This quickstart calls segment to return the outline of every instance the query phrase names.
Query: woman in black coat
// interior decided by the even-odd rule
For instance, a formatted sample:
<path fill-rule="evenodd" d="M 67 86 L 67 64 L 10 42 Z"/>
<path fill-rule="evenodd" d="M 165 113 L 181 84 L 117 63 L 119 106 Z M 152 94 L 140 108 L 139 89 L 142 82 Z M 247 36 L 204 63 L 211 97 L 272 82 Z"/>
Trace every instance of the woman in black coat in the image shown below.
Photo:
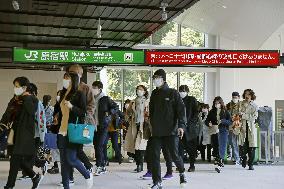
<path fill-rule="evenodd" d="M 62 99 L 60 99 L 60 109 L 59 116 L 58 120 L 60 120 L 60 126 L 58 136 L 58 147 L 60 151 L 61 164 L 61 168 L 62 182 L 64 189 L 69 189 L 70 174 L 73 168 L 75 168 L 83 175 L 86 180 L 86 188 L 91 188 L 93 184 L 93 173 L 89 172 L 78 158 L 77 153 L 78 149 L 82 147 L 82 144 L 77 144 L 69 142 L 68 134 L 67 132 L 68 124 L 72 123 L 75 124 L 77 123 L 80 124 L 84 123 L 86 112 L 87 105 L 86 104 L 86 97 L 82 92 L 78 90 L 79 78 L 77 74 L 70 73 L 64 75 L 63 85 L 66 90 L 64 95 L 61 95 Z"/>
<path fill-rule="evenodd" d="M 41 175 L 35 173 L 30 167 L 29 162 L 31 162 L 35 155 L 36 150 L 34 137 L 35 133 L 35 123 L 36 125 L 35 116 L 38 106 L 38 102 L 37 98 L 27 92 L 27 87 L 28 89 L 30 83 L 28 79 L 24 77 L 18 77 L 13 81 L 15 95 L 14 100 L 17 101 L 16 105 L 12 108 L 12 114 L 10 115 L 11 121 L 13 121 L 12 129 L 14 132 L 13 142 L 12 144 L 12 149 L 10 161 L 10 167 L 8 179 L 5 189 L 14 188 L 18 171 L 21 167 L 25 171 L 30 178 L 32 178 L 33 186 L 32 188 L 37 188 L 39 184 L 41 179 Z"/>
<path fill-rule="evenodd" d="M 215 160 L 214 164 L 218 166 L 215 169 L 219 174 L 221 170 L 222 169 L 220 168 L 224 166 L 223 162 L 225 157 L 225 153 L 227 148 L 228 134 L 229 125 L 231 124 L 231 117 L 224 104 L 223 99 L 219 96 L 218 96 L 214 99 L 212 108 L 209 113 L 205 122 L 205 123 L 209 128 L 209 133 L 211 136 L 211 142 L 213 149 L 213 156 L 215 156 Z"/>

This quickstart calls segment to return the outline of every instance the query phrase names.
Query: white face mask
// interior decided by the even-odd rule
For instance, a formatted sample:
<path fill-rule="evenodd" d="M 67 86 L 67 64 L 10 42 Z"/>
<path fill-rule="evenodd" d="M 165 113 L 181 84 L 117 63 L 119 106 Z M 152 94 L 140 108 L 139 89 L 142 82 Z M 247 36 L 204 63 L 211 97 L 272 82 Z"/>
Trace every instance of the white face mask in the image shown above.
<path fill-rule="evenodd" d="M 56 99 L 57 102 L 61 101 L 60 100 L 60 96 L 57 96 Z"/>
<path fill-rule="evenodd" d="M 187 96 L 187 92 L 179 92 L 181 97 L 181 98 L 185 98 Z"/>
<path fill-rule="evenodd" d="M 96 97 L 100 92 L 100 90 L 98 89 L 93 89 L 93 93 Z"/>
<path fill-rule="evenodd" d="M 138 97 L 142 97 L 143 96 L 145 92 L 142 90 L 137 90 L 137 95 Z"/>
<path fill-rule="evenodd" d="M 128 109 L 129 105 L 130 104 L 126 104 L 125 107 L 125 109 Z"/>
<path fill-rule="evenodd" d="M 218 109 L 220 109 L 221 108 L 221 104 L 217 104 L 214 106 Z"/>
<path fill-rule="evenodd" d="M 153 85 L 154 83 L 155 87 L 161 87 L 162 86 L 164 82 L 163 83 L 163 78 L 157 78 L 153 80 Z"/>
<path fill-rule="evenodd" d="M 234 99 L 231 100 L 236 104 L 237 103 L 238 103 L 239 100 L 234 98 Z"/>
<path fill-rule="evenodd" d="M 71 80 L 69 80 L 63 79 L 63 86 L 65 89 L 69 89 L 68 88 L 70 85 Z"/>
<path fill-rule="evenodd" d="M 14 90 L 14 94 L 17 96 L 19 96 L 23 94 L 24 93 L 24 89 L 21 87 L 17 88 L 19 87 L 15 87 Z"/>

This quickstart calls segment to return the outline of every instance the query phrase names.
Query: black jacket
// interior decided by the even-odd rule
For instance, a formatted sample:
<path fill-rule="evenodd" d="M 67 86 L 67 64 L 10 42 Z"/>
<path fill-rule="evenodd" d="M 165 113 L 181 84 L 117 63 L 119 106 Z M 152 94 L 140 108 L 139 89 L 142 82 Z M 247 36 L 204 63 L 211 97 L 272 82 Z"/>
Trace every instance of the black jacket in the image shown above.
<path fill-rule="evenodd" d="M 34 137 L 35 133 L 35 128 L 36 120 L 35 122 L 36 113 L 38 106 L 38 99 L 35 97 L 31 95 L 32 96 L 22 96 L 20 97 L 23 102 L 19 112 L 17 113 L 16 118 L 13 125 L 14 132 L 14 142 L 13 149 L 12 153 L 16 155 L 35 155 L 36 148 L 35 147 L 35 141 Z"/>
<path fill-rule="evenodd" d="M 221 122 L 219 125 L 219 129 L 220 127 L 224 127 L 228 128 L 231 124 L 232 122 L 230 114 L 227 110 L 221 110 L 220 114 L 220 118 Z M 206 120 L 205 123 L 208 127 L 209 126 L 209 122 L 210 122 L 214 125 L 218 125 L 217 116 L 217 110 L 218 109 L 214 108 L 210 110 Z"/>
<path fill-rule="evenodd" d="M 111 120 L 111 115 L 117 113 L 119 109 L 119 107 L 111 98 L 107 96 L 103 96 L 103 97 L 99 99 L 98 106 L 98 130 L 100 129 L 107 128 L 109 124 L 112 119 Z"/>
<path fill-rule="evenodd" d="M 192 140 L 197 138 L 198 132 L 197 124 L 198 120 L 198 104 L 196 98 L 192 96 L 185 96 L 187 97 L 183 98 L 183 101 L 185 105 L 186 109 L 187 125 L 185 135 L 186 140 Z"/>
<path fill-rule="evenodd" d="M 181 128 L 185 129 L 186 125 L 186 120 L 185 107 L 183 102 L 177 90 L 169 88 L 166 82 L 160 89 L 156 88 L 152 93 L 150 100 L 149 109 L 150 117 L 150 121 L 152 128 L 152 137 L 159 136 L 157 137 L 166 136 L 177 135 L 177 128 Z"/>

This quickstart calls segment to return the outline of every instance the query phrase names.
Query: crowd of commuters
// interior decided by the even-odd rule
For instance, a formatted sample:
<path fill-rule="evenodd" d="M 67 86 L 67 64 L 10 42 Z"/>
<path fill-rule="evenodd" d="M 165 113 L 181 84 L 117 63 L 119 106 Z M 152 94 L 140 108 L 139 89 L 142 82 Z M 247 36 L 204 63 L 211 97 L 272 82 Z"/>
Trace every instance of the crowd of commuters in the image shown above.
<path fill-rule="evenodd" d="M 153 180 L 152 189 L 162 189 L 162 180 L 173 178 L 173 166 L 175 165 L 180 177 L 180 183 L 183 187 L 187 182 L 184 161 L 189 161 L 188 173 L 196 170 L 195 163 L 199 151 L 203 162 L 206 156 L 209 163 L 214 158 L 215 171 L 220 173 L 227 155 L 232 154 L 232 158 L 236 164 L 244 167 L 248 164 L 249 170 L 253 170 L 254 156 L 257 145 L 257 136 L 255 124 L 258 114 L 258 108 L 254 101 L 256 97 L 253 90 L 247 88 L 242 95 L 242 102 L 238 92 L 233 92 L 231 101 L 226 105 L 220 96 L 215 97 L 211 110 L 208 104 L 198 102 L 195 97 L 189 95 L 190 91 L 188 85 L 181 85 L 178 90 L 170 88 L 167 83 L 166 72 L 162 69 L 157 70 L 153 76 L 153 83 L 156 88 L 150 93 L 144 85 L 137 85 L 136 90 L 136 98 L 132 100 L 126 100 L 121 112 L 119 106 L 108 96 L 103 93 L 103 85 L 102 81 L 94 81 L 91 87 L 81 81 L 83 70 L 80 65 L 71 65 L 62 78 L 63 88 L 57 92 L 55 107 L 51 105 L 52 96 L 44 95 L 42 103 L 37 97 L 38 92 L 36 85 L 32 83 L 25 77 L 19 77 L 14 80 L 14 96 L 10 101 L 0 123 L 1 136 L 1 149 L 8 144 L 8 153 L 10 157 L 10 167 L 8 179 L 5 189 L 14 188 L 18 171 L 22 170 L 23 174 L 21 178 L 30 178 L 33 184 L 32 188 L 38 188 L 42 178 L 46 171 L 46 166 L 47 161 L 52 161 L 53 165 L 47 172 L 51 174 L 61 174 L 62 182 L 58 185 L 65 189 L 69 189 L 74 183 L 74 167 L 86 180 L 86 188 L 93 188 L 93 175 L 98 176 L 106 173 L 108 164 L 107 147 L 110 137 L 116 160 L 120 165 L 124 159 L 121 153 L 121 147 L 118 143 L 120 130 L 124 131 L 122 137 L 125 141 L 123 147 L 131 162 L 135 161 L 137 166 L 134 172 L 139 173 L 144 171 L 143 162 L 147 163 L 146 173 L 140 178 Z M 83 149 L 83 145 L 71 142 L 68 133 L 68 124 L 85 124 L 93 125 L 96 129 L 93 142 L 96 162 L 95 169 Z M 161 150 L 166 163 L 167 173 L 161 178 L 160 154 Z M 33 171 L 34 166 L 42 168 L 42 175 Z M 48 156 L 43 155 L 48 152 Z"/>

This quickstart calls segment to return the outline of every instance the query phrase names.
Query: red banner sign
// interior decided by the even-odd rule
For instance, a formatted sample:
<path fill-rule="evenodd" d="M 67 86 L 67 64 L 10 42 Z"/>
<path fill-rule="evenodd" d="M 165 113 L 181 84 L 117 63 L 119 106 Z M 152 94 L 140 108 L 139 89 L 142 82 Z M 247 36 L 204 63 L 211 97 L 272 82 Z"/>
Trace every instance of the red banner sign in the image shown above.
<path fill-rule="evenodd" d="M 146 64 L 151 65 L 195 65 L 218 66 L 222 66 L 243 67 L 275 67 L 280 65 L 280 55 L 278 51 L 224 51 L 226 50 L 218 51 L 192 51 L 184 50 L 182 51 L 176 51 L 172 52 L 168 51 L 146 51 Z"/>

